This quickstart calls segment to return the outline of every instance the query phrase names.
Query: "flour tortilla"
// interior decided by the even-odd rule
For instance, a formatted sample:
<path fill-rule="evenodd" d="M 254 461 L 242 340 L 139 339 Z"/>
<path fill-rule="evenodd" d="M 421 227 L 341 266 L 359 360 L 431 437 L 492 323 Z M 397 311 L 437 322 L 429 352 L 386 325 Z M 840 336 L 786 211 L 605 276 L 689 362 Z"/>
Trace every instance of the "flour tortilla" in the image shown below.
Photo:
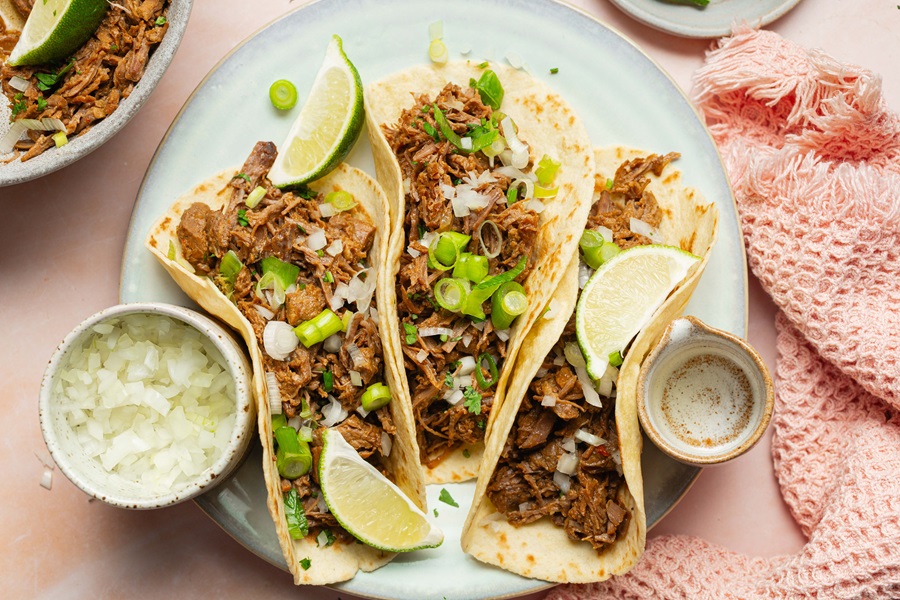
<path fill-rule="evenodd" d="M 247 344 L 253 365 L 253 386 L 257 402 L 259 432 L 263 443 L 263 467 L 268 494 L 268 509 L 273 519 L 285 560 L 296 584 L 322 585 L 351 579 L 358 570 L 371 571 L 389 562 L 395 555 L 355 542 L 347 544 L 336 542 L 331 546 L 319 548 L 312 535 L 300 540 L 292 540 L 287 529 L 279 476 L 275 463 L 273 435 L 261 351 L 249 322 L 208 277 L 194 275 L 183 260 L 171 260 L 167 257 L 170 240 L 179 248 L 176 229 L 183 212 L 194 202 L 204 202 L 214 210 L 226 205 L 232 190 L 226 185 L 240 169 L 229 169 L 205 181 L 177 200 L 151 230 L 144 243 L 186 294 L 208 311 L 239 332 Z M 362 171 L 342 164 L 334 171 L 309 187 L 324 193 L 343 189 L 353 194 L 359 205 L 377 227 L 371 262 L 377 269 L 376 297 L 379 308 L 396 304 L 393 285 L 378 285 L 384 278 L 382 267 L 387 244 L 383 215 L 387 215 L 387 201 L 379 185 Z M 415 438 L 411 408 L 398 392 L 399 386 L 389 365 L 391 352 L 390 339 L 382 333 L 385 356 L 385 376 L 395 398 L 390 404 L 393 420 L 397 429 L 388 463 L 394 481 L 420 508 L 425 509 L 424 483 Z M 305 571 L 298 562 L 309 557 L 311 567 Z"/>
<path fill-rule="evenodd" d="M 501 81 L 505 94 L 500 110 L 511 117 L 518 128 L 520 138 L 529 143 L 535 164 L 545 154 L 562 163 L 555 181 L 559 188 L 557 197 L 545 201 L 538 237 L 535 268 L 524 283 L 530 308 L 515 321 L 507 346 L 507 356 L 502 369 L 487 430 L 489 431 L 524 335 L 551 300 L 552 292 L 561 280 L 569 259 L 576 247 L 581 233 L 572 223 L 585 223 L 590 207 L 593 184 L 593 154 L 586 130 L 573 109 L 546 84 L 523 71 L 493 63 L 490 67 Z M 485 70 L 470 61 L 442 65 L 422 65 L 395 74 L 368 86 L 365 91 L 368 131 L 378 179 L 387 194 L 390 207 L 391 237 L 387 255 L 388 277 L 395 280 L 405 245 L 403 226 L 406 210 L 400 166 L 383 133 L 381 125 L 393 126 L 398 122 L 403 110 L 413 106 L 413 97 L 422 94 L 434 98 L 449 81 L 466 88 L 472 78 L 477 80 Z M 459 482 L 476 477 L 483 452 L 483 443 L 473 446 L 461 446 L 433 469 L 425 468 L 427 483 Z M 408 399 L 410 392 L 403 368 L 399 318 L 396 310 L 384 310 L 382 318 L 391 337 L 400 381 Z"/>
<path fill-rule="evenodd" d="M 572 542 L 563 530 L 546 517 L 522 527 L 513 527 L 494 507 L 485 492 L 508 437 L 526 392 L 546 356 L 559 339 L 576 305 L 578 296 L 578 255 L 575 251 L 554 299 L 560 309 L 553 317 L 540 319 L 528 333 L 515 366 L 515 376 L 507 391 L 507 397 L 489 435 L 472 507 L 467 517 L 461 540 L 463 550 L 478 559 L 524 576 L 555 582 L 582 583 L 600 581 L 632 569 L 643 552 L 646 539 L 646 519 L 640 458 L 642 441 L 636 406 L 637 379 L 641 363 L 661 336 L 667 324 L 683 310 L 702 275 L 717 236 L 718 212 L 714 204 L 705 204 L 698 192 L 681 184 L 680 174 L 670 163 L 658 178 L 650 174 L 650 186 L 664 215 L 659 229 L 666 243 L 679 246 L 701 258 L 634 340 L 619 372 L 615 415 L 624 475 L 628 487 L 619 499 L 632 515 L 627 528 L 619 539 L 601 552 L 596 552 L 588 542 Z M 597 190 L 601 189 L 623 161 L 649 155 L 639 150 L 618 147 L 595 150 Z M 577 234 L 584 230 L 582 221 Z"/>

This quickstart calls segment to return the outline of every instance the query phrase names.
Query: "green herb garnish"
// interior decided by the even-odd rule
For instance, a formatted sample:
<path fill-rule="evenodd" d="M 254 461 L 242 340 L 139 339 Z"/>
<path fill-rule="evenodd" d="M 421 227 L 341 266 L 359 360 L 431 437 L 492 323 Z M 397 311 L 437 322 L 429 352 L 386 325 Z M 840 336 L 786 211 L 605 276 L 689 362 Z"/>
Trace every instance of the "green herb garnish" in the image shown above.
<path fill-rule="evenodd" d="M 238 173 L 231 179 L 238 178 L 245 180 L 247 183 L 251 183 L 251 180 L 249 176 L 244 173 Z"/>
<path fill-rule="evenodd" d="M 403 323 L 403 326 L 405 334 L 405 340 L 407 345 L 411 345 L 416 343 L 418 335 L 417 326 L 407 323 Z"/>
<path fill-rule="evenodd" d="M 299 563 L 304 570 L 308 570 L 311 566 L 311 559 L 307 557 L 300 560 Z"/>
<path fill-rule="evenodd" d="M 459 508 L 458 504 L 446 489 L 442 488 L 439 495 L 439 500 L 451 506 Z"/>
<path fill-rule="evenodd" d="M 308 533 L 308 523 L 297 489 L 293 488 L 284 496 L 285 512 L 289 533 L 292 539 L 303 539 Z"/>
<path fill-rule="evenodd" d="M 160 16 L 154 22 L 156 26 L 160 26 L 164 25 L 168 22 L 167 21 L 166 17 L 162 16 Z"/>
<path fill-rule="evenodd" d="M 46 108 L 48 104 L 46 99 L 42 96 L 38 96 L 37 101 L 37 108 L 39 113 L 44 111 Z"/>
<path fill-rule="evenodd" d="M 327 392 L 331 392 L 333 388 L 333 380 L 334 378 L 332 370 L 326 370 L 323 374 L 323 389 Z"/>
<path fill-rule="evenodd" d="M 481 402 L 482 400 L 482 396 L 474 386 L 467 386 L 464 391 L 464 407 L 471 413 L 477 415 L 481 414 L 482 406 Z"/>
<path fill-rule="evenodd" d="M 453 374 L 449 371 L 445 374 L 444 383 L 448 388 L 452 388 L 454 386 L 455 380 Z"/>
<path fill-rule="evenodd" d="M 504 96 L 504 91 L 501 82 L 495 73 L 491 70 L 485 70 L 477 81 L 473 80 L 470 81 L 470 86 L 478 91 L 483 103 L 489 106 L 494 110 L 499 110 Z"/>
<path fill-rule="evenodd" d="M 74 58 L 70 58 L 68 63 L 58 71 L 54 73 L 35 73 L 35 77 L 38 81 L 37 87 L 41 91 L 48 91 L 59 83 L 63 75 L 74 67 L 75 60 Z"/>
<path fill-rule="evenodd" d="M 553 74 L 557 74 L 559 70 L 558 68 L 554 67 L 550 69 L 550 73 Z"/>
<path fill-rule="evenodd" d="M 14 95 L 14 103 L 12 109 L 12 116 L 14 117 L 20 113 L 27 110 L 27 104 L 24 98 L 24 93 L 19 93 Z"/>
<path fill-rule="evenodd" d="M 462 453 L 465 458 L 469 458 L 471 455 L 471 454 L 468 448 L 464 448 L 466 449 L 463 449 Z"/>
<path fill-rule="evenodd" d="M 245 227 L 249 225 L 249 222 L 246 216 L 246 209 L 238 209 L 237 221 L 240 225 Z"/>

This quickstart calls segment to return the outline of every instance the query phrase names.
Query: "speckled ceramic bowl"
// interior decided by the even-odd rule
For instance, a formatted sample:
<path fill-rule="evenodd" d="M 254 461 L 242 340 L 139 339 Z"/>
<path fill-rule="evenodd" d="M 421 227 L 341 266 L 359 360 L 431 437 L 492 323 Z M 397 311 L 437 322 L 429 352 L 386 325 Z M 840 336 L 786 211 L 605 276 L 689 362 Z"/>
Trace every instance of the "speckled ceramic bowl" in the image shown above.
<path fill-rule="evenodd" d="M 83 135 L 72 138 L 63 148 L 52 148 L 40 155 L 25 162 L 17 160 L 6 164 L 0 163 L 0 187 L 21 183 L 41 177 L 71 164 L 94 151 L 110 139 L 124 127 L 145 103 L 170 64 L 183 37 L 190 16 L 193 0 L 172 0 L 167 13 L 168 29 L 163 39 L 150 58 L 143 76 L 130 95 L 121 101 L 117 109 L 108 117 L 99 122 Z M 0 136 L 6 133 L 10 124 L 0 119 Z M 0 102 L 7 103 L 7 99 L 0 94 Z"/>
<path fill-rule="evenodd" d="M 53 355 L 45 372 L 40 390 L 39 413 L 42 432 L 50 453 L 62 472 L 78 487 L 91 496 L 114 506 L 133 509 L 150 509 L 171 505 L 194 497 L 212 488 L 227 477 L 244 459 L 256 429 L 256 413 L 251 384 L 252 370 L 244 351 L 227 330 L 209 318 L 189 309 L 164 303 L 133 303 L 113 306 L 89 317 L 65 337 Z M 235 421 L 226 445 L 213 459 L 211 465 L 191 480 L 163 491 L 155 490 L 106 471 L 98 460 L 87 455 L 69 423 L 62 407 L 67 398 L 57 393 L 57 384 L 75 349 L 80 347 L 92 335 L 96 335 L 94 326 L 115 319 L 124 319 L 138 314 L 162 315 L 184 323 L 198 331 L 211 342 L 212 347 L 219 356 L 211 356 L 230 374 L 235 386 Z"/>

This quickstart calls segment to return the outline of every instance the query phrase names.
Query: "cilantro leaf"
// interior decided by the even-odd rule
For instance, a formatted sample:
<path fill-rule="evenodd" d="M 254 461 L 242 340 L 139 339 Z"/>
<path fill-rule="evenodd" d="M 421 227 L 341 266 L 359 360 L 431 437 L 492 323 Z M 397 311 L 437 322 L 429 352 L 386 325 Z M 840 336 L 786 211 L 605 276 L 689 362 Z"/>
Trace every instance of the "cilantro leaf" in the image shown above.
<path fill-rule="evenodd" d="M 467 386 L 464 391 L 464 407 L 471 413 L 477 415 L 481 414 L 482 408 L 481 402 L 482 400 L 482 395 L 472 386 Z"/>
<path fill-rule="evenodd" d="M 449 387 L 447 388 L 451 388 L 454 386 L 455 380 L 453 375 L 449 370 L 445 375 L 444 382 L 445 386 Z"/>
<path fill-rule="evenodd" d="M 240 225 L 245 227 L 249 225 L 249 222 L 246 216 L 246 210 L 241 208 L 238 212 L 237 220 Z"/>
<path fill-rule="evenodd" d="M 311 559 L 308 557 L 301 559 L 299 562 L 301 566 L 304 570 L 308 570 L 311 566 Z"/>
<path fill-rule="evenodd" d="M 308 522 L 298 493 L 296 489 L 292 488 L 284 497 L 286 519 L 289 533 L 292 539 L 303 539 L 308 533 Z"/>
<path fill-rule="evenodd" d="M 411 345 L 416 343 L 418 334 L 417 326 L 407 323 L 403 323 L 403 326 L 405 334 L 405 340 L 407 345 Z"/>
<path fill-rule="evenodd" d="M 439 495 L 439 501 L 443 502 L 451 506 L 459 508 L 458 504 L 446 489 L 442 488 Z"/>

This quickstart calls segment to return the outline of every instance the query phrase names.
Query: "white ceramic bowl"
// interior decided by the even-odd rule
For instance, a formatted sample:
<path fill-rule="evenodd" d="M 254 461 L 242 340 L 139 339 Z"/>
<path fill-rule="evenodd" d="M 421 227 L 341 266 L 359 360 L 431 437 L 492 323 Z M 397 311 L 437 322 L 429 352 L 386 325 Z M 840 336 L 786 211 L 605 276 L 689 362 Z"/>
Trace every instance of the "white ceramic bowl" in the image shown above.
<path fill-rule="evenodd" d="M 53 355 L 45 371 L 40 390 L 39 415 L 42 432 L 50 453 L 62 472 L 78 487 L 91 496 L 114 506 L 132 509 L 150 509 L 171 505 L 194 497 L 210 489 L 229 475 L 240 463 L 246 454 L 256 428 L 256 410 L 251 387 L 252 370 L 244 351 L 227 330 L 209 318 L 189 309 L 164 303 L 133 303 L 117 305 L 103 310 L 89 317 L 65 337 Z M 203 334 L 221 354 L 222 366 L 231 376 L 235 385 L 235 422 L 227 445 L 209 467 L 192 480 L 165 491 L 153 490 L 104 469 L 98 460 L 86 454 L 61 409 L 62 400 L 54 391 L 62 370 L 66 368 L 73 350 L 81 346 L 88 336 L 95 335 L 94 326 L 114 318 L 120 319 L 137 314 L 163 315 L 187 324 Z"/>

